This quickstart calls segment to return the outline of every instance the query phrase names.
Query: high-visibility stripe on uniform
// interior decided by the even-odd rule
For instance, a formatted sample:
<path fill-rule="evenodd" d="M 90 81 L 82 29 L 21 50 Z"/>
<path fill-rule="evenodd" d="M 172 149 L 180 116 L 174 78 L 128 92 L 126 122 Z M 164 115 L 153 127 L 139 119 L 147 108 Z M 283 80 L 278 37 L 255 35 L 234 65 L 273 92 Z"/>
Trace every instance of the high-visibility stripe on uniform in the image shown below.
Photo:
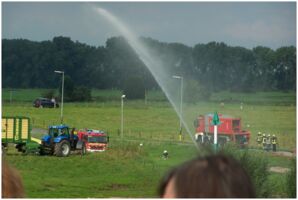
<path fill-rule="evenodd" d="M 276 142 L 277 144 L 276 139 L 272 139 L 272 144 L 276 144 Z"/>

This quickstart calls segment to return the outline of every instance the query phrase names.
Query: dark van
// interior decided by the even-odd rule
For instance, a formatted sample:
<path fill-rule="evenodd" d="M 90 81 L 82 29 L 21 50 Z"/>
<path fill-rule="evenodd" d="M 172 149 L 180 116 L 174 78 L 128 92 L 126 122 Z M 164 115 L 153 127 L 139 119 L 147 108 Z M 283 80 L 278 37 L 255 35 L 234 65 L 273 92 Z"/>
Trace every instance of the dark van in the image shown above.
<path fill-rule="evenodd" d="M 45 98 L 38 98 L 33 102 L 33 106 L 39 108 L 54 108 L 54 107 L 58 108 L 59 106 L 59 104 L 55 102 L 54 103 L 51 99 Z M 56 107 L 55 105 L 56 103 Z"/>

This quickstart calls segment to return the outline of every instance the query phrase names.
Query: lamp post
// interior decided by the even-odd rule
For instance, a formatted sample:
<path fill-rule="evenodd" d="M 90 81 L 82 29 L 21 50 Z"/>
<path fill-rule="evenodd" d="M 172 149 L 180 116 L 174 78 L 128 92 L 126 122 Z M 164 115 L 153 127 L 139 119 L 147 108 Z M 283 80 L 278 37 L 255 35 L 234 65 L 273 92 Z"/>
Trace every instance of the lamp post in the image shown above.
<path fill-rule="evenodd" d="M 182 76 L 178 76 L 174 75 L 175 76 L 171 76 L 176 79 L 180 79 L 181 80 L 180 95 L 180 135 L 182 132 L 182 113 L 183 97 L 183 78 Z"/>
<path fill-rule="evenodd" d="M 61 94 L 61 115 L 60 116 L 61 124 L 63 124 L 63 102 L 64 88 L 64 71 L 59 71 L 55 70 L 54 72 L 60 74 L 62 74 L 62 87 L 61 91 L 62 89 Z"/>
<path fill-rule="evenodd" d="M 123 116 L 124 118 L 123 113 L 123 108 L 124 104 L 123 101 L 124 103 L 124 98 L 127 96 L 123 94 L 121 97 L 121 139 L 123 139 Z"/>

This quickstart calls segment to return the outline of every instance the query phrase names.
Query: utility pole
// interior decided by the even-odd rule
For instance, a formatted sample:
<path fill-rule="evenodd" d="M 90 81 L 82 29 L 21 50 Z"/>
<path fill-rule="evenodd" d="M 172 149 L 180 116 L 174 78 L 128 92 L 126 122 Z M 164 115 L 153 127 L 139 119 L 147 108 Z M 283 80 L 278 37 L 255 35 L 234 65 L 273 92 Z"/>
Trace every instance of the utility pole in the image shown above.
<path fill-rule="evenodd" d="M 62 74 L 62 87 L 61 91 L 62 89 L 61 94 L 61 108 L 60 119 L 62 125 L 63 123 L 63 103 L 64 89 L 64 71 L 58 71 L 56 70 L 53 72 L 57 73 Z"/>

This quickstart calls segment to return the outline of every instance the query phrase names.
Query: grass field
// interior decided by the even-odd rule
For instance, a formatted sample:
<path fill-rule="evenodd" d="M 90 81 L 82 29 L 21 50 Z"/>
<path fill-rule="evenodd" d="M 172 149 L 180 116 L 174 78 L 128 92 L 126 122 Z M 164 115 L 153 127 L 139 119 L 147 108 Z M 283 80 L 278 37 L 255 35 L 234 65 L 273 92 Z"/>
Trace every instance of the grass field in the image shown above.
<path fill-rule="evenodd" d="M 172 107 L 165 99 L 164 95 L 156 91 L 148 93 L 146 104 L 144 100 L 124 102 L 124 130 L 125 144 L 120 143 L 119 139 L 120 117 L 120 101 L 121 91 L 105 91 L 93 90 L 92 94 L 94 101 L 83 103 L 64 103 L 64 122 L 72 127 L 102 129 L 110 134 L 111 141 L 109 151 L 98 154 L 89 154 L 82 158 L 76 154 L 66 158 L 59 158 L 47 156 L 41 156 L 30 155 L 24 156 L 10 151 L 5 158 L 20 171 L 23 176 L 27 197 L 32 198 L 51 198 L 124 197 L 156 197 L 156 188 L 161 177 L 169 168 L 193 157 L 197 154 L 196 148 L 189 143 L 190 139 L 184 129 L 184 141 L 178 142 L 179 120 Z M 212 95 L 210 102 L 199 102 L 195 104 L 184 104 L 184 111 L 185 120 L 193 135 L 194 131 L 193 122 L 198 115 L 217 111 L 221 113 L 242 117 L 243 128 L 250 130 L 252 134 L 250 146 L 256 147 L 256 135 L 258 131 L 278 135 L 279 149 L 292 150 L 296 147 L 296 93 L 268 93 L 240 94 L 223 92 Z M 36 97 L 40 97 L 45 90 L 15 90 L 11 103 L 9 89 L 2 89 L 2 116 L 29 116 L 32 121 L 33 128 L 41 128 L 46 129 L 48 125 L 60 123 L 60 109 L 40 109 L 32 107 L 32 102 Z M 275 185 L 271 197 L 287 197 L 284 191 L 284 175 L 271 173 L 270 180 Z M 269 166 L 275 166 L 288 167 L 290 163 L 290 158 L 269 156 Z M 170 152 L 170 160 L 161 160 L 161 153 L 165 148 Z M 42 133 L 35 133 L 34 137 L 41 137 Z M 139 147 L 140 142 L 144 143 L 144 149 Z M 240 109 L 240 103 L 243 103 L 243 110 Z M 225 106 L 220 106 L 220 102 L 224 102 Z"/>
<path fill-rule="evenodd" d="M 67 158 L 61 158 L 46 156 L 38 156 L 32 155 L 22 156 L 18 154 L 14 155 L 8 154 L 6 157 L 8 161 L 18 169 L 19 169 L 23 177 L 27 196 L 33 198 L 79 198 L 124 197 L 156 197 L 156 192 L 159 181 L 161 177 L 168 168 L 177 164 L 186 159 L 182 159 L 184 155 L 194 156 L 196 152 L 194 146 L 178 146 L 170 143 L 154 144 L 145 142 L 142 150 L 139 146 L 138 142 L 128 142 L 122 146 L 119 142 L 113 141 L 108 152 L 97 154 L 88 154 L 83 157 L 76 155 L 72 155 Z M 170 159 L 166 160 L 161 159 L 160 152 L 167 148 L 169 152 L 173 152 Z"/>

